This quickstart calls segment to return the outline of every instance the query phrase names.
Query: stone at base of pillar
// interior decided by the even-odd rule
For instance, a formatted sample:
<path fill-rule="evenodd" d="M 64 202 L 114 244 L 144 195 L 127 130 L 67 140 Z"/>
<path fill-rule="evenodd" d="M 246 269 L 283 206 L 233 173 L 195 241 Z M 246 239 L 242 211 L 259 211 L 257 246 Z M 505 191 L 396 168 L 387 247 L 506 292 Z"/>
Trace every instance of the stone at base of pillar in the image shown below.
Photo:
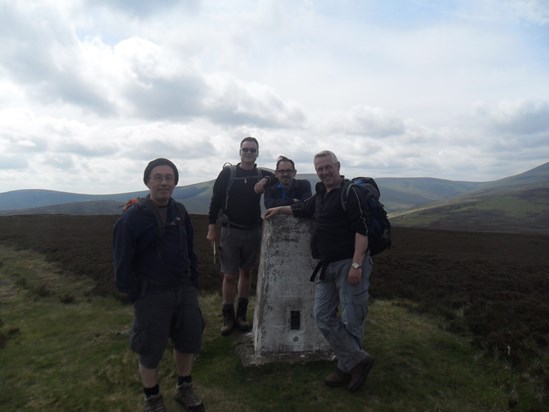
<path fill-rule="evenodd" d="M 280 353 L 257 353 L 254 349 L 253 335 L 250 333 L 240 335 L 235 349 L 244 367 L 257 366 L 272 363 L 307 363 L 315 361 L 332 361 L 336 359 L 332 351 L 325 351 L 321 350 L 315 351 L 288 352 Z"/>

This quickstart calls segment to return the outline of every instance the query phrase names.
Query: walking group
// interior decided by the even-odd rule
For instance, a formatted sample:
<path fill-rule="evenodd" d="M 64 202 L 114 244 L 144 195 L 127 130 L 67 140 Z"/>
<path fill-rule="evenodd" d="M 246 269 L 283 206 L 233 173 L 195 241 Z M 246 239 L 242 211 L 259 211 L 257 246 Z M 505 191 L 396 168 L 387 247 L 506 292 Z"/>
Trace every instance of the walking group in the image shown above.
<path fill-rule="evenodd" d="M 368 308 L 369 277 L 372 269 L 368 240 L 368 204 L 362 193 L 351 185 L 346 204 L 342 204 L 341 188 L 346 180 L 340 173 L 340 163 L 333 152 L 323 151 L 314 155 L 313 164 L 319 180 L 312 195 L 310 181 L 296 179 L 295 163 L 290 159 L 282 156 L 278 159 L 274 173 L 255 164 L 259 154 L 259 142 L 253 137 L 246 137 L 239 143 L 240 162 L 236 165 L 225 165 L 215 181 L 209 210 L 207 238 L 219 252 L 222 277 L 222 318 L 221 335 L 228 336 L 235 330 L 248 333 L 251 329 L 247 316 L 253 269 L 258 262 L 261 240 L 261 195 L 266 209 L 263 218 L 267 220 L 280 213 L 313 220 L 311 239 L 311 255 L 319 262 L 315 285 L 314 317 L 318 328 L 326 339 L 337 360 L 336 368 L 323 380 L 328 387 L 346 386 L 351 393 L 357 391 L 365 381 L 375 360 L 363 347 L 364 323 Z M 193 388 L 192 372 L 194 357 L 201 351 L 204 322 L 198 300 L 198 260 L 194 250 L 194 235 L 192 222 L 183 204 L 171 198 L 179 179 L 178 169 L 169 159 L 160 158 L 152 161 L 145 168 L 143 180 L 149 191 L 148 196 L 126 210 L 115 224 L 113 235 L 113 256 L 116 287 L 134 304 L 134 318 L 130 339 L 130 348 L 139 355 L 138 371 L 143 387 L 146 411 L 166 411 L 158 379 L 158 367 L 169 341 L 173 343 L 173 355 L 177 376 L 174 398 L 190 411 L 203 411 L 206 407 Z"/>

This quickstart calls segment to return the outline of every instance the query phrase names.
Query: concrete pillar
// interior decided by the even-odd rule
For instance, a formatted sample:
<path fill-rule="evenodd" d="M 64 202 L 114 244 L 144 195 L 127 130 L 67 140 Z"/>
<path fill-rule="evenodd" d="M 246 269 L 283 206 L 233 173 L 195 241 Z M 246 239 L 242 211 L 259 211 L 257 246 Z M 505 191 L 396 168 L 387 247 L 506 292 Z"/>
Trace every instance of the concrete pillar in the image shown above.
<path fill-rule="evenodd" d="M 297 219 L 291 216 L 279 215 L 263 223 L 262 249 L 259 264 L 253 327 L 253 337 L 256 360 L 262 359 L 263 361 L 284 360 L 332 359 L 333 356 L 326 341 L 316 326 L 313 315 L 314 297 L 314 283 L 309 280 L 317 262 L 311 258 L 310 245 L 311 220 Z"/>

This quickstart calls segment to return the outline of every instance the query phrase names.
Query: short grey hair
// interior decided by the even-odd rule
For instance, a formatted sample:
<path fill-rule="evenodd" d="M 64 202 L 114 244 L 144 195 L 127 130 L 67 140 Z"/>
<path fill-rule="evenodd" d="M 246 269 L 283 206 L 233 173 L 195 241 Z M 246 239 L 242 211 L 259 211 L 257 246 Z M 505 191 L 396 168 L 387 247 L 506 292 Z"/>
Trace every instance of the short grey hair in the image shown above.
<path fill-rule="evenodd" d="M 332 152 L 328 150 L 324 150 L 320 152 L 316 154 L 315 153 L 314 160 L 315 160 L 320 157 L 330 157 L 332 162 L 335 164 L 336 164 L 339 162 L 336 155 Z"/>

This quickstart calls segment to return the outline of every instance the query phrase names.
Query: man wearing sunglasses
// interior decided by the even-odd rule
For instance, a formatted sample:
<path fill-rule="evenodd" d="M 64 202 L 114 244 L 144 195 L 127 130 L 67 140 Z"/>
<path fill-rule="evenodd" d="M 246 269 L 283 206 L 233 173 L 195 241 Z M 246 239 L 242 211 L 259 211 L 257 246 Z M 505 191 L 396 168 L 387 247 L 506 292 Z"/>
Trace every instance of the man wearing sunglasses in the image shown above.
<path fill-rule="evenodd" d="M 221 223 L 221 230 L 219 238 L 219 252 L 223 277 L 222 289 L 223 305 L 222 311 L 223 321 L 221 332 L 223 336 L 229 335 L 235 326 L 242 332 L 249 332 L 250 326 L 246 318 L 248 302 L 251 285 L 251 270 L 257 264 L 261 240 L 261 209 L 260 201 L 261 195 L 265 188 L 274 178 L 273 173 L 267 170 L 258 168 L 255 162 L 259 154 L 257 138 L 247 137 L 240 142 L 240 162 L 235 166 L 227 166 L 221 171 L 214 184 L 212 197 L 210 205 L 207 239 L 215 246 L 218 236 L 216 223 Z M 233 303 L 238 295 L 236 314 Z"/>
<path fill-rule="evenodd" d="M 278 182 L 266 188 L 264 196 L 264 204 L 266 209 L 275 207 L 289 205 L 306 199 L 312 196 L 311 185 L 308 180 L 301 180 L 295 179 L 296 173 L 294 162 L 290 159 L 280 155 L 277 162 L 275 173 Z"/>

